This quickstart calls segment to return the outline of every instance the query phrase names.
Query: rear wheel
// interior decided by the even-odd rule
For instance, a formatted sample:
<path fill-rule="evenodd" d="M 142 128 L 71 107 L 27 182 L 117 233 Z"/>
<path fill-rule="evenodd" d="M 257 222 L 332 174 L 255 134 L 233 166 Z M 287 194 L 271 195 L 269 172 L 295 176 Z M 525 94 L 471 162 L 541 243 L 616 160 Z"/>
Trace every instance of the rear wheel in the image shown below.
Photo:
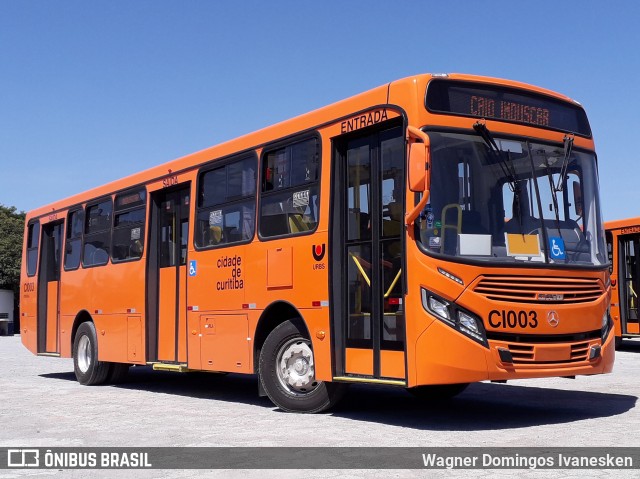
<path fill-rule="evenodd" d="M 300 320 L 288 320 L 276 327 L 268 336 L 261 350 L 259 365 L 260 380 L 267 395 L 276 406 L 285 411 L 313 413 L 323 411 L 335 405 L 343 395 L 346 386 L 342 384 L 324 382 L 315 380 L 315 368 L 313 352 L 310 341 L 304 335 L 305 328 Z"/>
<path fill-rule="evenodd" d="M 413 395 L 423 400 L 436 402 L 450 399 L 463 392 L 469 385 L 469 383 L 459 383 L 457 384 L 434 385 L 420 386 L 406 389 Z"/>
<path fill-rule="evenodd" d="M 110 363 L 98 361 L 98 348 L 96 331 L 93 323 L 89 322 L 84 322 L 78 328 L 74 341 L 73 348 L 74 370 L 77 379 L 80 384 L 87 385 L 95 385 L 104 383 L 109 373 L 110 367 Z"/>

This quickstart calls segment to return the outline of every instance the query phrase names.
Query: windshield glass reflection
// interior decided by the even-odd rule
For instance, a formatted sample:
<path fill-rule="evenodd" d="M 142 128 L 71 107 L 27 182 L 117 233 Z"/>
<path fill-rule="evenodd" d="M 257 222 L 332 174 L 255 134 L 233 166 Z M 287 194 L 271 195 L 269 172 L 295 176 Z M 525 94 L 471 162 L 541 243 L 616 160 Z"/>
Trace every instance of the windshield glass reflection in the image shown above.
<path fill-rule="evenodd" d="M 419 239 L 429 253 L 490 262 L 542 262 L 557 265 L 601 266 L 607 262 L 598 195 L 596 164 L 594 154 L 573 150 L 568 143 L 555 145 L 490 137 L 494 145 L 481 135 L 474 135 L 430 132 L 432 157 L 431 192 L 429 201 L 418 221 Z"/>

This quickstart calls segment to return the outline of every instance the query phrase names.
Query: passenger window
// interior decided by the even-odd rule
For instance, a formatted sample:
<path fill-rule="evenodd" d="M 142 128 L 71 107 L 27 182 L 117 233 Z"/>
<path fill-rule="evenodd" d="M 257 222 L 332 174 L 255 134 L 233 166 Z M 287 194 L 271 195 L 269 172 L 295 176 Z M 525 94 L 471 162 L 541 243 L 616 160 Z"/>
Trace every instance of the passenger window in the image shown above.
<path fill-rule="evenodd" d="M 299 234 L 314 230 L 318 223 L 319 175 L 319 141 L 315 137 L 275 150 L 267 152 L 263 157 L 262 168 L 262 184 L 260 222 L 260 237 L 268 237 Z"/>
<path fill-rule="evenodd" d="M 146 190 L 137 190 L 139 191 L 129 192 L 116 196 L 113 235 L 113 245 L 111 251 L 111 257 L 113 262 L 119 262 L 140 259 L 143 253 L 145 223 L 146 215 Z"/>
<path fill-rule="evenodd" d="M 195 243 L 197 247 L 207 248 L 247 241 L 253 239 L 255 228 L 255 197 L 257 177 L 257 167 L 255 157 L 249 157 L 232 162 L 220 167 L 200 173 L 199 182 Z"/>
<path fill-rule="evenodd" d="M 65 270 L 73 270 L 78 268 L 80 264 L 82 247 L 81 248 L 84 219 L 84 211 L 80 208 L 79 210 L 71 211 L 68 216 L 66 236 L 64 263 Z"/>
<path fill-rule="evenodd" d="M 35 276 L 37 269 L 38 255 L 38 251 L 40 232 L 40 226 L 39 222 L 35 222 L 28 225 L 27 251 L 27 276 Z"/>
<path fill-rule="evenodd" d="M 83 258 L 82 263 L 84 267 L 90 266 L 103 265 L 107 263 L 109 259 L 112 215 L 112 202 L 110 198 L 109 199 L 87 207 L 86 212 L 83 248 Z"/>

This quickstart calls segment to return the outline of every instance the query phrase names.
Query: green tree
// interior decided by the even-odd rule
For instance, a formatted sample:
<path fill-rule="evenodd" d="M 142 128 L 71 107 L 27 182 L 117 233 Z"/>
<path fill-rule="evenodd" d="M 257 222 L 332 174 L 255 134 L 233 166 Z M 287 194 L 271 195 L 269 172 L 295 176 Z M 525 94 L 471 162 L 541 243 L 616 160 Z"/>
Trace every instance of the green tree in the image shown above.
<path fill-rule="evenodd" d="M 0 204 L 0 289 L 11 289 L 15 292 L 16 301 L 19 295 L 21 260 L 25 217 L 24 212 L 17 212 L 16 207 L 6 207 Z"/>

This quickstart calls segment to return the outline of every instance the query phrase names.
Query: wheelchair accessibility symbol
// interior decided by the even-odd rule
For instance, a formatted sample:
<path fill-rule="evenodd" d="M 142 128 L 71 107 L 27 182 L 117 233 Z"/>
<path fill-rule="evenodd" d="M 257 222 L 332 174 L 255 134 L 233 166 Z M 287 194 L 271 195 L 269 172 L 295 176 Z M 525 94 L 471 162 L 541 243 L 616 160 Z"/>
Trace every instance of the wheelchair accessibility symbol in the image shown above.
<path fill-rule="evenodd" d="M 195 260 L 191 260 L 189 263 L 189 276 L 196 276 L 197 272 L 197 263 Z"/>
<path fill-rule="evenodd" d="M 551 259 L 557 260 L 566 259 L 564 240 L 560 237 L 549 237 L 549 255 Z"/>

